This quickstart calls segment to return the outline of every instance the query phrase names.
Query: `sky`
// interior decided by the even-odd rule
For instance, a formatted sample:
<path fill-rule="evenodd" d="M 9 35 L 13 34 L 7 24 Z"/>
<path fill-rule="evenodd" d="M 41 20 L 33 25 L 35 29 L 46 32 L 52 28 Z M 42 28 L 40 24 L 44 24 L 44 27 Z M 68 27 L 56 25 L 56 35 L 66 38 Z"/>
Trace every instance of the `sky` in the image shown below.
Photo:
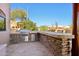
<path fill-rule="evenodd" d="M 28 16 L 31 20 L 37 24 L 37 26 L 48 25 L 46 26 L 56 25 L 54 24 L 58 23 L 58 25 L 63 25 L 64 26 L 73 24 L 72 23 L 72 10 L 73 12 L 72 8 L 72 4 L 66 3 L 12 3 L 11 6 L 11 10 L 18 9 L 22 9 L 26 11 L 28 11 Z"/>

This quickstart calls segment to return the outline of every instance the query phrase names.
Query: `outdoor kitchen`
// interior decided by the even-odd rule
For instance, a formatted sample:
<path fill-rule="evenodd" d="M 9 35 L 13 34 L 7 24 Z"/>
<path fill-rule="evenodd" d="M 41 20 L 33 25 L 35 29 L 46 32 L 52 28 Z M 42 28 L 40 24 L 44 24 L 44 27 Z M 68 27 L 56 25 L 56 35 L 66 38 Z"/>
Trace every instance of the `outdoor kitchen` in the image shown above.
<path fill-rule="evenodd" d="M 10 39 L 11 44 L 14 43 L 23 43 L 32 42 L 36 42 L 37 41 L 41 43 L 47 48 L 48 48 L 49 51 L 53 53 L 51 54 L 54 54 L 56 56 L 62 56 L 60 55 L 66 56 L 70 56 L 71 55 L 72 45 L 72 39 L 75 37 L 71 34 L 67 34 L 63 33 L 65 34 L 61 33 L 55 33 L 51 32 L 53 33 L 47 32 L 36 32 L 32 31 L 34 32 L 30 31 L 32 32 L 26 32 L 22 33 L 21 31 L 21 33 L 17 32 L 15 33 L 11 33 L 10 35 L 11 41 Z"/>
<path fill-rule="evenodd" d="M 3 27 L 0 28 L 0 56 L 11 56 L 9 55 L 13 56 L 16 55 L 14 56 L 20 55 L 18 56 L 22 55 L 20 56 L 24 55 L 23 56 L 25 55 L 26 56 L 30 55 L 29 56 L 35 55 L 33 56 L 39 56 L 37 55 L 44 56 L 42 55 L 47 56 L 72 56 L 72 52 L 73 42 L 76 42 L 72 40 L 74 40 L 76 36 L 73 33 L 72 35 L 73 30 L 71 30 L 73 26 L 70 26 L 70 34 L 68 30 L 67 34 L 66 32 L 62 32 L 62 34 L 60 31 L 56 32 L 54 32 L 53 29 L 51 30 L 53 31 L 49 31 L 48 32 L 48 28 L 47 26 L 43 26 L 37 27 L 36 24 L 37 23 L 35 23 L 31 20 L 29 20 L 30 18 L 27 19 L 26 17 L 28 16 L 24 15 L 24 18 L 20 18 L 22 19 L 20 22 L 16 21 L 13 17 L 13 19 L 8 16 L 10 16 L 9 13 L 10 13 L 9 4 L 0 4 L 0 17 L 1 21 L 2 21 L 4 22 L 0 24 L 3 24 Z M 14 9 L 15 13 L 13 11 L 13 14 L 15 17 L 18 13 L 18 16 L 20 12 L 23 12 L 25 14 L 23 11 L 24 10 L 17 9 L 19 10 L 15 10 Z M 16 11 L 18 11 L 18 12 L 16 15 Z M 57 29 L 57 27 L 56 25 L 55 29 Z M 54 28 L 53 26 L 50 27 L 53 28 Z M 64 30 L 66 29 L 62 27 Z M 10 20 L 11 18 L 11 22 Z M 74 32 L 75 34 L 75 31 Z"/>

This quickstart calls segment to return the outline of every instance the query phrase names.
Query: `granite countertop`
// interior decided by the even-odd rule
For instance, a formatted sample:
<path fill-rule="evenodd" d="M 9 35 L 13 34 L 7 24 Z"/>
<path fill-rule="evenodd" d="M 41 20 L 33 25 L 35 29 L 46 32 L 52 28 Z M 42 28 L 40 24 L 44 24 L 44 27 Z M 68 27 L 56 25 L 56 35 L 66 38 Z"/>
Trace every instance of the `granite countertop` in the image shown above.
<path fill-rule="evenodd" d="M 29 34 L 38 33 L 50 36 L 55 37 L 62 38 L 66 38 L 73 39 L 74 37 L 75 36 L 70 33 L 59 33 L 53 32 L 41 31 L 32 31 L 28 33 L 31 33 Z M 27 32 L 23 33 L 17 32 L 12 32 L 9 34 L 27 34 Z"/>
<path fill-rule="evenodd" d="M 10 32 L 10 34 L 20 34 L 20 32 Z"/>
<path fill-rule="evenodd" d="M 55 37 L 64 38 L 68 38 L 73 39 L 74 37 L 75 36 L 69 33 L 62 33 L 50 32 L 39 32 L 39 33 L 50 36 Z"/>

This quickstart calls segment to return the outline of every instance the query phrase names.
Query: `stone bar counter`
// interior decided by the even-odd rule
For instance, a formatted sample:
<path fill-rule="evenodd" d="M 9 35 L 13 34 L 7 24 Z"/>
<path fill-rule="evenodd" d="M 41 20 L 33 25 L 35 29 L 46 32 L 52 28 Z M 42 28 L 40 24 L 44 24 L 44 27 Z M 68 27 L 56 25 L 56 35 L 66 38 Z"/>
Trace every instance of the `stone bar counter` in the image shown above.
<path fill-rule="evenodd" d="M 55 56 L 71 56 L 72 44 L 72 40 L 74 37 L 74 35 L 70 34 L 66 33 L 68 34 L 64 33 L 60 33 L 48 32 L 38 32 L 38 40 L 40 40 L 40 42 L 48 48 L 51 53 Z"/>

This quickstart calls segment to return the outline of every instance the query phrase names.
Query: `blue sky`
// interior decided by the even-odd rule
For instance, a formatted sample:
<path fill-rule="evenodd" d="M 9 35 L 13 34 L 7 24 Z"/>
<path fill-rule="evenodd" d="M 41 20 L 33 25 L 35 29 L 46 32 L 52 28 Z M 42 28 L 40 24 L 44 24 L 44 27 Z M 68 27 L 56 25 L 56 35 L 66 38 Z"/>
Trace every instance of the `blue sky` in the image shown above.
<path fill-rule="evenodd" d="M 55 25 L 56 21 L 58 24 L 59 25 L 71 25 L 72 23 L 72 10 L 73 12 L 72 8 L 72 4 L 62 3 L 22 3 L 24 4 L 20 3 L 12 3 L 11 6 L 11 10 L 18 8 L 19 9 L 24 9 L 26 12 L 28 9 L 28 16 L 33 22 L 37 23 L 38 26 L 43 25 Z"/>

